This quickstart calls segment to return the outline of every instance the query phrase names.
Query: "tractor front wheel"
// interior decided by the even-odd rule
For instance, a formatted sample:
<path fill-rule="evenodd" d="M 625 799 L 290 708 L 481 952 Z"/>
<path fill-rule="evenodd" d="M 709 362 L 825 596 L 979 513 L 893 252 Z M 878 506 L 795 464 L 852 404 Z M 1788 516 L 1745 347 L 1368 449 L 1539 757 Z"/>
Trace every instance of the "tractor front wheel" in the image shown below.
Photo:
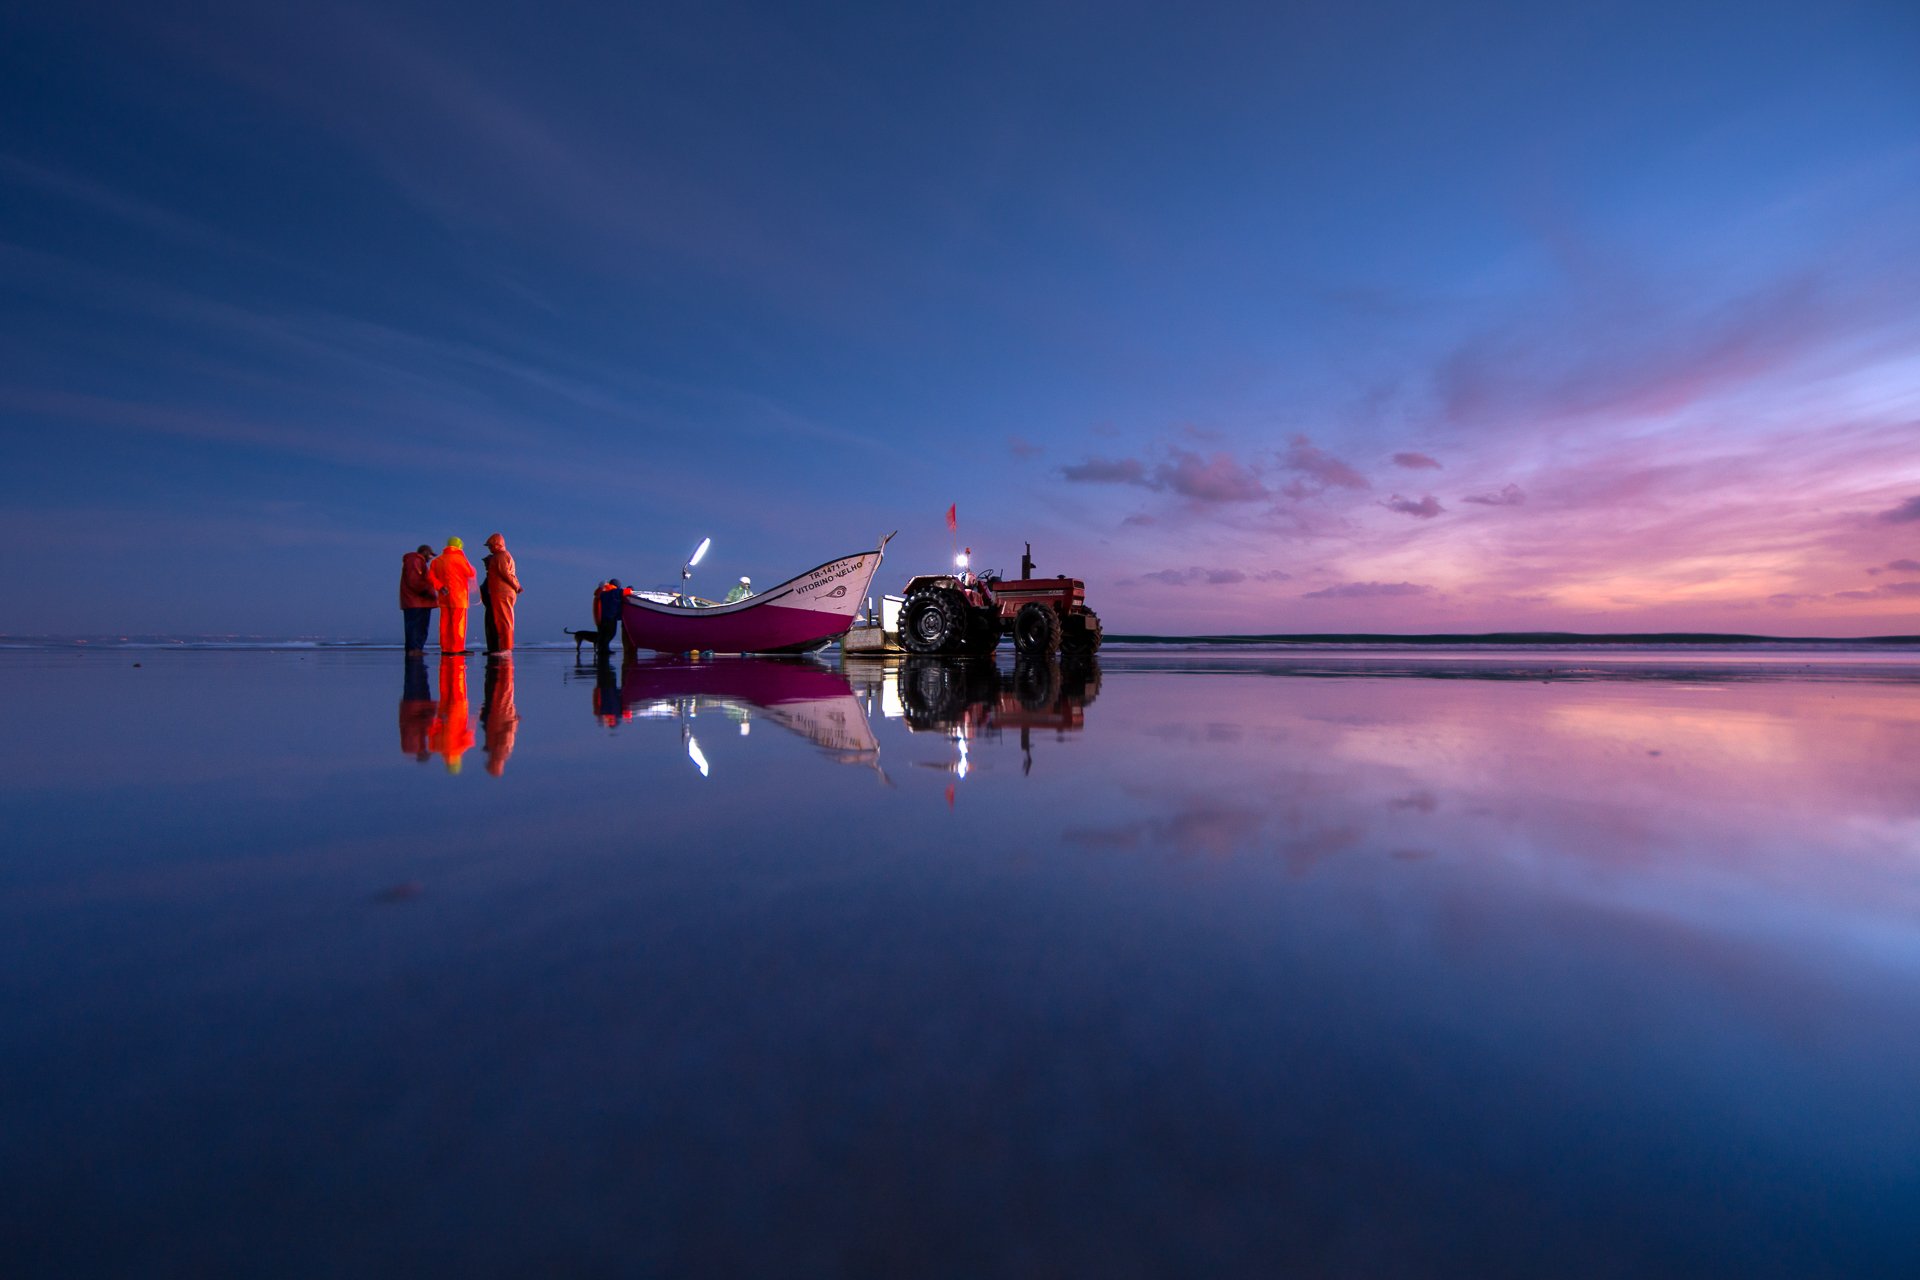
<path fill-rule="evenodd" d="M 1061 651 L 1062 631 L 1059 616 L 1050 606 L 1037 602 L 1030 602 L 1021 606 L 1015 615 L 1012 629 L 1016 654 L 1027 659 L 1051 660 Z"/>
<path fill-rule="evenodd" d="M 948 588 L 930 587 L 918 590 L 909 595 L 902 608 L 899 625 L 901 644 L 910 653 L 926 655 L 960 651 L 966 642 L 967 610 L 964 599 L 958 592 Z"/>

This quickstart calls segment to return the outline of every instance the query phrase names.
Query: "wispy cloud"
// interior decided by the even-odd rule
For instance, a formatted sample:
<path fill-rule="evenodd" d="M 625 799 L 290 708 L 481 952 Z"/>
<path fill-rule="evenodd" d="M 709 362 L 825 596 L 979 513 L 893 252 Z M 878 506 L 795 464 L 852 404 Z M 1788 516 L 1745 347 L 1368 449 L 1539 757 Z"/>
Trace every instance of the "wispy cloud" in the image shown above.
<path fill-rule="evenodd" d="M 1908 498 L 1893 508 L 1881 513 L 1879 518 L 1884 521 L 1895 523 L 1907 523 L 1920 521 L 1920 494 Z"/>
<path fill-rule="evenodd" d="M 1045 451 L 1044 447 L 1016 436 L 1008 438 L 1008 452 L 1018 460 L 1029 460 L 1041 456 Z"/>
<path fill-rule="evenodd" d="M 1059 473 L 1070 482 L 1122 484 L 1173 493 L 1202 504 L 1248 502 L 1268 496 L 1268 491 L 1254 470 L 1225 451 L 1206 456 L 1175 448 L 1169 451 L 1169 458 L 1149 468 L 1142 459 L 1090 457 L 1081 463 L 1062 465 Z"/>
<path fill-rule="evenodd" d="M 1090 457 L 1083 462 L 1063 465 L 1059 470 L 1064 479 L 1076 483 L 1121 484 L 1141 485 L 1147 483 L 1147 470 L 1144 463 L 1134 458 L 1111 459 L 1099 457 Z"/>
<path fill-rule="evenodd" d="M 1345 583 L 1305 593 L 1299 598 L 1306 599 L 1351 599 L 1400 598 L 1432 595 L 1433 590 L 1431 586 L 1407 582 L 1389 583 L 1366 581 Z"/>
<path fill-rule="evenodd" d="M 1854 601 L 1875 600 L 1897 598 L 1920 597 L 1920 582 L 1902 582 L 1885 584 L 1874 588 L 1863 590 L 1850 590 L 1833 593 L 1833 598 Z"/>
<path fill-rule="evenodd" d="M 1171 568 L 1142 573 L 1133 578 L 1123 579 L 1115 585 L 1125 586 L 1141 582 L 1151 582 L 1172 586 L 1205 585 L 1231 585 L 1246 582 L 1275 582 L 1289 580 L 1292 575 L 1282 570 L 1262 570 L 1250 571 L 1229 567 L 1212 567 L 1192 566 L 1185 568 Z"/>
<path fill-rule="evenodd" d="M 1392 462 L 1397 466 L 1408 470 L 1441 469 L 1443 464 L 1425 453 L 1407 451 L 1392 454 Z"/>
<path fill-rule="evenodd" d="M 1498 491 L 1462 496 L 1461 501 L 1471 504 L 1487 506 L 1517 506 L 1526 503 L 1526 494 L 1518 484 L 1508 483 Z"/>
<path fill-rule="evenodd" d="M 1283 470 L 1294 473 L 1299 477 L 1285 491 L 1289 497 L 1303 497 L 1332 488 L 1362 491 L 1370 486 L 1365 477 L 1351 465 L 1322 449 L 1303 434 L 1292 437 L 1288 447 L 1279 457 L 1279 464 Z"/>
<path fill-rule="evenodd" d="M 1431 519 L 1443 513 L 1445 509 L 1431 494 L 1425 495 L 1417 501 L 1395 494 L 1378 504 L 1387 509 L 1419 519 Z"/>

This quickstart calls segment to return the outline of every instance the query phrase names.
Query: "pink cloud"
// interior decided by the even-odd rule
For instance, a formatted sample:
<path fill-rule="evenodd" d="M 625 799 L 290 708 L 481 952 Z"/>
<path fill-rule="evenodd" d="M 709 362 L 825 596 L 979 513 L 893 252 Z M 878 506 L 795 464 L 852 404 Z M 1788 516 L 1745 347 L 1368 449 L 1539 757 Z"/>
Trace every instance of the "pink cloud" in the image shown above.
<path fill-rule="evenodd" d="M 1378 504 L 1393 511 L 1420 519 L 1431 519 L 1443 513 L 1445 509 L 1431 494 L 1425 495 L 1417 501 L 1395 494 L 1389 499 Z"/>
<path fill-rule="evenodd" d="M 1212 567 L 1192 566 L 1185 568 L 1171 568 L 1142 573 L 1135 578 L 1123 579 L 1115 585 L 1131 585 L 1138 582 L 1154 582 L 1171 586 L 1204 585 L 1232 585 L 1248 581 L 1265 582 L 1284 581 L 1290 579 L 1291 575 L 1279 570 L 1248 571 L 1230 567 Z"/>
<path fill-rule="evenodd" d="M 1425 453 L 1407 451 L 1409 452 L 1398 452 L 1392 455 L 1392 460 L 1395 465 L 1407 469 L 1441 469 L 1443 464 Z"/>
<path fill-rule="evenodd" d="M 1081 463 L 1063 465 L 1060 469 L 1062 476 L 1070 482 L 1093 483 L 1144 484 L 1147 476 L 1145 465 L 1137 459 L 1129 458 L 1109 459 L 1095 456 Z"/>
<path fill-rule="evenodd" d="M 1892 523 L 1905 523 L 1920 521 L 1920 494 L 1907 499 L 1893 508 L 1880 514 L 1880 519 Z"/>
<path fill-rule="evenodd" d="M 1170 460 L 1156 467 L 1154 473 L 1155 487 L 1163 487 L 1186 497 L 1203 502 L 1240 502 L 1256 500 L 1267 495 L 1266 487 L 1252 470 L 1225 452 L 1217 452 L 1204 460 L 1196 454 L 1175 449 Z"/>
<path fill-rule="evenodd" d="M 1372 582 L 1345 583 L 1302 594 L 1302 599 L 1347 599 L 1398 598 L 1431 595 L 1433 587 L 1408 582 L 1390 583 Z"/>
<path fill-rule="evenodd" d="M 1169 491 L 1199 503 L 1231 503 L 1253 501 L 1268 496 L 1268 490 L 1253 469 L 1223 451 L 1207 457 L 1178 448 L 1170 450 L 1168 459 L 1149 468 L 1140 459 L 1090 457 L 1084 462 L 1060 467 L 1061 476 L 1071 482 L 1126 484 L 1158 491 Z"/>
<path fill-rule="evenodd" d="M 1289 496 L 1299 497 L 1328 488 L 1363 490 L 1370 487 L 1364 476 L 1349 464 L 1314 445 L 1305 435 L 1295 435 L 1280 459 L 1281 468 L 1299 474 L 1303 479 L 1289 486 L 1286 491 Z"/>
<path fill-rule="evenodd" d="M 1517 506 L 1526 503 L 1526 494 L 1517 484 L 1510 483 L 1505 485 L 1499 491 L 1465 496 L 1460 500 L 1470 504 L 1489 506 Z"/>

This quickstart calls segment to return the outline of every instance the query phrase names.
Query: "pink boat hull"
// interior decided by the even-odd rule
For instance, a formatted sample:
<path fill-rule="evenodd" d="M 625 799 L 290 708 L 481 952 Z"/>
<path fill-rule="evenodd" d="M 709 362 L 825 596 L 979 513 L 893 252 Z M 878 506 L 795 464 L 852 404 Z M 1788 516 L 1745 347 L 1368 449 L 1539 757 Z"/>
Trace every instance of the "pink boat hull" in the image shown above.
<path fill-rule="evenodd" d="M 749 599 L 734 604 L 700 608 L 678 607 L 629 598 L 623 612 L 623 643 L 628 654 L 644 648 L 664 653 L 707 651 L 723 653 L 765 653 L 800 652 L 822 646 L 847 633 L 860 609 L 883 554 L 885 541 L 875 550 L 831 561 Z"/>

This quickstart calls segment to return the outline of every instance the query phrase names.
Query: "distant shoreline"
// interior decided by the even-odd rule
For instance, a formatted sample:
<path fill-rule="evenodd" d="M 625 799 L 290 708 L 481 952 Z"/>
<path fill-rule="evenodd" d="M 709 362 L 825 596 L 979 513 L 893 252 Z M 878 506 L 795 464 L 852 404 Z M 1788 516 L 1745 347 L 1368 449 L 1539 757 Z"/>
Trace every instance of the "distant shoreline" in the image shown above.
<path fill-rule="evenodd" d="M 1711 646 L 1758 645 L 1825 647 L 1869 645 L 1920 645 L 1920 635 L 1893 635 L 1858 637 L 1790 637 L 1725 633 L 1620 633 L 1496 632 L 1468 634 L 1444 633 L 1417 634 L 1335 633 L 1170 636 L 1110 633 L 1105 638 L 1108 642 L 1135 644 L 1199 644 L 1225 646 L 1277 645 L 1330 645 L 1431 646 L 1589 647 L 1612 645 L 1688 645 Z"/>

